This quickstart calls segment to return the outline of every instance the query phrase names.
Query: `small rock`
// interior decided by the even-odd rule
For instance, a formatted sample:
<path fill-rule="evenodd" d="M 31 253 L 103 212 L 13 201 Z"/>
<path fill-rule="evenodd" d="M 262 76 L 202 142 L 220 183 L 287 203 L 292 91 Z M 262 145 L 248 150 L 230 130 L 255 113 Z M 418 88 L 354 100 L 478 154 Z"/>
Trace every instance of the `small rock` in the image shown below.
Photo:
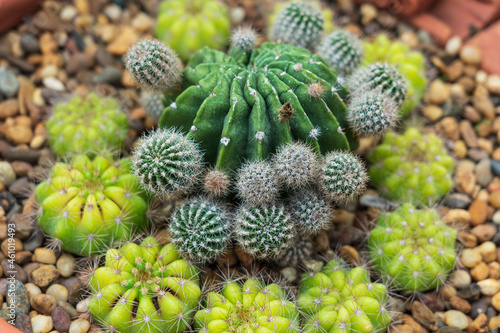
<path fill-rule="evenodd" d="M 488 319 L 486 315 L 484 314 L 480 314 L 474 321 L 472 324 L 472 328 L 474 332 L 488 332 Z"/>
<path fill-rule="evenodd" d="M 108 83 L 114 85 L 118 85 L 121 83 L 122 77 L 122 72 L 116 68 L 115 67 L 111 67 L 107 66 L 101 73 L 95 75 L 93 79 L 93 82 L 97 84 L 102 83 Z"/>
<path fill-rule="evenodd" d="M 50 315 L 52 310 L 57 306 L 57 301 L 53 296 L 45 294 L 39 294 L 41 295 L 36 295 L 32 298 L 30 303 L 33 309 L 42 314 L 46 315 Z"/>
<path fill-rule="evenodd" d="M 491 165 L 491 169 L 494 175 L 496 176 L 500 176 L 500 161 L 495 160 L 492 160 L 490 161 Z"/>
<path fill-rule="evenodd" d="M 422 110 L 423 113 L 425 117 L 432 121 L 436 121 L 442 117 L 443 115 L 443 111 L 440 107 L 433 105 L 426 105 Z"/>
<path fill-rule="evenodd" d="M 433 104 L 440 105 L 450 99 L 450 89 L 448 85 L 444 83 L 440 80 L 434 80 L 430 85 L 428 89 L 428 95 L 429 101 Z"/>
<path fill-rule="evenodd" d="M 474 200 L 470 206 L 469 208 L 469 212 L 471 216 L 471 218 L 470 222 L 472 226 L 476 226 L 481 224 L 485 222 L 488 216 L 488 206 L 486 202 L 479 200 Z"/>
<path fill-rule="evenodd" d="M 483 299 L 479 299 L 471 304 L 470 316 L 474 319 L 480 314 L 482 314 L 486 313 L 486 312 L 488 305 Z"/>
<path fill-rule="evenodd" d="M 459 129 L 462 137 L 466 144 L 469 148 L 476 148 L 478 145 L 477 137 L 472 126 L 470 122 L 466 120 L 462 120 L 459 124 Z"/>
<path fill-rule="evenodd" d="M 491 163 L 489 158 L 485 158 L 480 161 L 477 165 L 475 169 L 476 179 L 477 183 L 483 187 L 486 187 L 492 181 L 493 177 L 492 171 L 491 168 Z"/>
<path fill-rule="evenodd" d="M 28 280 L 28 276 L 24 269 L 15 263 L 9 263 L 5 258 L 1 263 L 1 267 L 3 271 L 7 274 L 7 272 L 13 272 L 9 274 L 10 277 L 10 275 L 14 276 L 15 279 L 21 281 L 19 282 L 26 283 Z"/>
<path fill-rule="evenodd" d="M 7 187 L 9 187 L 16 179 L 16 175 L 10 163 L 4 161 L 0 161 L 0 183 L 2 183 Z"/>
<path fill-rule="evenodd" d="M 454 56 L 458 54 L 462 45 L 462 41 L 460 37 L 459 36 L 455 36 L 451 38 L 450 38 L 447 43 L 445 47 L 445 51 L 450 55 Z"/>
<path fill-rule="evenodd" d="M 148 31 L 151 30 L 154 25 L 154 21 L 151 17 L 146 14 L 142 12 L 140 12 L 140 13 L 136 15 L 132 21 L 132 27 L 139 32 L 143 33 Z"/>
<path fill-rule="evenodd" d="M 24 333 L 32 333 L 33 331 L 31 324 L 31 321 L 29 316 L 25 314 L 20 314 L 16 317 L 16 321 L 15 326 L 17 328 Z"/>
<path fill-rule="evenodd" d="M 482 257 L 479 252 L 474 249 L 465 249 L 462 253 L 461 260 L 462 264 L 466 267 L 468 268 L 472 268 L 479 264 L 482 260 Z"/>
<path fill-rule="evenodd" d="M 76 263 L 75 259 L 72 255 L 65 253 L 57 260 L 57 262 L 56 266 L 60 273 L 62 277 L 67 277 L 71 276 L 74 272 L 75 271 Z"/>
<path fill-rule="evenodd" d="M 493 279 L 487 279 L 476 283 L 480 286 L 481 294 L 488 296 L 492 296 L 499 292 L 500 290 L 500 284 L 497 280 Z"/>
<path fill-rule="evenodd" d="M 467 301 L 457 296 L 453 296 L 449 301 L 451 307 L 464 313 L 469 313 L 471 306 Z"/>
<path fill-rule="evenodd" d="M 53 322 L 51 316 L 37 315 L 32 318 L 31 319 L 31 324 L 33 331 L 33 333 L 46 333 L 50 332 L 53 328 Z"/>
<path fill-rule="evenodd" d="M 491 305 L 498 311 L 500 311 L 500 293 L 496 293 L 491 299 Z"/>
<path fill-rule="evenodd" d="M 5 119 L 9 117 L 13 117 L 18 114 L 19 108 L 19 104 L 17 100 L 14 99 L 10 99 L 0 103 L 0 120 Z"/>
<path fill-rule="evenodd" d="M 470 197 L 464 194 L 460 193 L 453 193 L 446 197 L 445 202 L 445 206 L 449 207 L 450 208 L 461 209 L 465 209 L 471 204 L 471 200 Z"/>
<path fill-rule="evenodd" d="M 96 63 L 101 66 L 104 67 L 112 66 L 116 63 L 113 57 L 107 50 L 103 48 L 99 48 L 96 52 L 95 57 Z"/>
<path fill-rule="evenodd" d="M 489 263 L 497 259 L 497 255 L 496 254 L 497 249 L 496 244 L 490 241 L 488 241 L 483 243 L 477 248 L 477 250 L 481 255 L 484 262 Z"/>
<path fill-rule="evenodd" d="M 64 85 L 61 81 L 54 77 L 48 77 L 44 79 L 43 80 L 43 85 L 47 88 L 56 91 L 63 91 L 65 90 L 65 86 Z"/>
<path fill-rule="evenodd" d="M 26 289 L 22 282 L 18 280 L 13 280 L 13 282 L 7 282 L 5 295 L 7 304 L 14 304 L 14 315 L 16 316 L 20 314 L 28 314 L 30 308 L 30 304 L 28 294 Z M 0 310 L 0 316 L 6 320 L 10 320 L 9 315 L 12 312 L 7 308 L 3 308 L 5 309 Z"/>
<path fill-rule="evenodd" d="M 470 302 L 478 299 L 480 295 L 480 287 L 476 284 L 470 284 L 471 278 L 470 280 L 470 276 L 466 279 L 464 275 L 464 280 L 468 279 L 469 283 L 462 288 L 457 290 L 457 296 L 458 296 Z M 466 283 L 462 283 L 463 286 Z"/>
<path fill-rule="evenodd" d="M 483 262 L 480 262 L 479 264 L 470 270 L 470 274 L 474 281 L 481 281 L 487 278 L 489 274 L 489 269 L 487 264 Z"/>
<path fill-rule="evenodd" d="M 29 191 L 31 183 L 28 181 L 27 177 L 22 177 L 18 179 L 13 183 L 10 185 L 9 190 L 15 197 L 19 199 L 22 198 L 26 198 L 30 195 Z"/>
<path fill-rule="evenodd" d="M 53 284 L 47 289 L 46 294 L 49 295 L 53 296 L 57 301 L 57 302 L 62 301 L 67 302 L 69 294 L 67 288 L 59 284 Z"/>
<path fill-rule="evenodd" d="M 460 51 L 460 57 L 465 63 L 473 65 L 477 65 L 481 63 L 482 54 L 480 49 L 478 47 L 470 45 L 465 45 Z"/>
<path fill-rule="evenodd" d="M 490 74 L 488 77 L 486 84 L 486 86 L 488 90 L 490 93 L 499 95 L 500 93 L 500 75 L 494 74 Z"/>
<path fill-rule="evenodd" d="M 497 228 L 494 224 L 490 223 L 485 223 L 472 228 L 470 232 L 476 236 L 481 243 L 484 242 L 491 240 L 496 233 L 497 232 Z"/>
<path fill-rule="evenodd" d="M 119 19 L 121 15 L 122 11 L 122 10 L 119 6 L 115 4 L 111 4 L 111 5 L 106 6 L 103 11 L 104 14 L 113 21 L 115 21 Z"/>
<path fill-rule="evenodd" d="M 16 76 L 14 72 L 4 67 L 0 67 L 0 95 L 2 94 L 8 98 L 15 97 L 18 91 L 19 87 L 19 83 Z"/>
<path fill-rule="evenodd" d="M 51 249 L 45 248 L 39 248 L 35 250 L 33 258 L 33 261 L 42 263 L 47 264 L 56 264 L 56 257 L 55 253 Z"/>
<path fill-rule="evenodd" d="M 391 202 L 386 199 L 382 197 L 370 194 L 365 194 L 361 196 L 360 200 L 360 204 L 365 207 L 369 207 L 378 209 L 383 210 L 391 210 L 396 209 L 398 205 L 395 203 Z"/>
<path fill-rule="evenodd" d="M 413 318 L 423 326 L 429 330 L 434 331 L 438 329 L 438 323 L 436 318 L 431 310 L 425 305 L 418 301 L 414 301 L 411 306 L 411 310 L 412 312 Z"/>
<path fill-rule="evenodd" d="M 444 319 L 446 324 L 450 326 L 457 327 L 461 329 L 464 329 L 468 327 L 468 321 L 467 316 L 463 313 L 459 311 L 454 310 L 450 310 L 445 313 L 445 317 Z"/>
<path fill-rule="evenodd" d="M 76 8 L 74 6 L 70 5 L 65 5 L 62 9 L 59 14 L 62 21 L 65 22 L 69 22 L 75 18 L 78 14 L 78 12 Z"/>
<path fill-rule="evenodd" d="M 37 286 L 41 287 L 45 287 L 52 283 L 54 281 L 59 277 L 59 271 L 52 265 L 41 265 L 40 267 L 31 272 L 30 276 L 32 280 Z"/>
<path fill-rule="evenodd" d="M 87 333 L 90 327 L 90 323 L 86 320 L 82 319 L 78 319 L 70 323 L 69 333 Z"/>
<path fill-rule="evenodd" d="M 118 56 L 123 56 L 128 50 L 131 46 L 139 40 L 139 35 L 135 31 L 135 30 L 130 27 L 123 26 L 119 35 L 115 38 L 113 42 L 107 46 L 107 51 L 113 55 Z"/>
<path fill-rule="evenodd" d="M 54 325 L 54 329 L 60 332 L 68 332 L 69 329 L 71 324 L 71 319 L 69 315 L 63 308 L 58 306 L 59 307 L 56 307 L 52 310 L 51 315 Z"/>

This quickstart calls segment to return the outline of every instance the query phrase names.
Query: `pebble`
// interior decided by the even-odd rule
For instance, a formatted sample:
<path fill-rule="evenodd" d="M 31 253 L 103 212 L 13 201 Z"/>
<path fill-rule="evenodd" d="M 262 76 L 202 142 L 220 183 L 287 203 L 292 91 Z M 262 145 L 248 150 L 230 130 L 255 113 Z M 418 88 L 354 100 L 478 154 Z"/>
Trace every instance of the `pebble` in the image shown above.
<path fill-rule="evenodd" d="M 433 104 L 440 105 L 447 101 L 450 97 L 450 90 L 449 86 L 440 80 L 435 80 L 429 85 L 428 90 L 428 94 L 429 102 Z"/>
<path fill-rule="evenodd" d="M 90 323 L 86 320 L 82 319 L 78 319 L 70 323 L 69 333 L 87 333 L 90 327 Z"/>
<path fill-rule="evenodd" d="M 31 319 L 31 324 L 33 331 L 33 333 L 46 333 L 50 332 L 53 328 L 53 322 L 51 317 L 49 316 L 41 315 L 37 315 L 32 318 Z"/>
<path fill-rule="evenodd" d="M 465 45 L 460 51 L 460 57 L 465 63 L 473 65 L 477 65 L 480 64 L 482 56 L 481 50 L 478 47 L 470 45 Z"/>
<path fill-rule="evenodd" d="M 9 98 L 14 97 L 15 97 L 18 91 L 19 87 L 19 83 L 16 76 L 14 72 L 4 67 L 0 67 L 0 95 L 4 94 L 3 95 Z"/>
<path fill-rule="evenodd" d="M 49 295 L 53 296 L 58 302 L 61 301 L 67 302 L 69 294 L 67 288 L 60 284 L 53 284 L 47 289 L 46 294 Z"/>
<path fill-rule="evenodd" d="M 48 77 L 43 79 L 43 85 L 47 88 L 56 91 L 63 91 L 65 90 L 65 86 L 64 85 L 61 81 L 54 77 Z"/>
<path fill-rule="evenodd" d="M 19 104 L 17 100 L 15 99 L 10 99 L 0 103 L 0 119 L 5 119 L 9 117 L 13 117 L 18 114 L 19 108 Z"/>
<path fill-rule="evenodd" d="M 435 105 L 425 105 L 427 106 L 423 107 L 422 112 L 426 118 L 427 116 L 427 118 L 432 121 L 436 121 L 442 117 L 443 115 L 443 109 Z"/>
<path fill-rule="evenodd" d="M 132 27 L 139 32 L 143 33 L 148 31 L 152 29 L 154 25 L 154 21 L 151 17 L 146 14 L 142 12 L 140 12 L 140 13 L 136 15 L 132 21 Z"/>
<path fill-rule="evenodd" d="M 489 269 L 486 263 L 482 262 L 481 261 L 478 265 L 471 269 L 470 274 L 474 281 L 481 281 L 487 278 L 489 274 Z"/>
<path fill-rule="evenodd" d="M 93 78 L 93 82 L 97 84 L 102 83 L 108 83 L 114 85 L 118 85 L 121 83 L 122 77 L 122 71 L 121 71 L 114 67 L 108 66 L 100 73 L 96 74 Z"/>
<path fill-rule="evenodd" d="M 471 201 L 470 197 L 464 194 L 460 193 L 455 193 L 451 194 L 445 198 L 445 205 L 450 208 L 463 209 L 467 208 L 471 203 Z"/>
<path fill-rule="evenodd" d="M 469 313 L 471 306 L 467 301 L 457 296 L 454 296 L 450 298 L 449 302 L 451 307 L 464 313 Z"/>
<path fill-rule="evenodd" d="M 69 314 L 62 307 L 58 306 L 52 310 L 51 315 L 54 325 L 54 329 L 60 332 L 68 332 L 69 329 L 71 324 L 71 319 Z"/>
<path fill-rule="evenodd" d="M 78 15 L 78 11 L 77 10 L 74 6 L 70 5 L 65 5 L 62 9 L 59 14 L 59 16 L 63 22 L 68 22 L 72 20 Z"/>
<path fill-rule="evenodd" d="M 27 283 L 26 282 L 25 287 L 28 293 L 30 300 L 34 298 L 37 295 L 43 294 L 40 288 L 34 284 L 32 283 Z"/>
<path fill-rule="evenodd" d="M 18 280 L 14 280 L 11 284 L 6 282 L 6 292 L 2 293 L 6 298 L 6 303 L 10 305 L 12 298 L 11 300 L 12 295 L 14 299 L 12 302 L 14 305 L 14 315 L 24 314 L 28 314 L 30 307 L 30 302 L 27 290 L 26 289 L 22 282 Z M 5 308 L 0 311 L 0 317 L 9 320 L 7 315 L 10 314 L 9 309 Z"/>
<path fill-rule="evenodd" d="M 411 311 L 414 319 L 426 328 L 432 331 L 436 331 L 438 328 L 438 323 L 436 318 L 431 310 L 425 305 L 418 301 L 414 301 L 411 306 Z"/>
<path fill-rule="evenodd" d="M 477 282 L 481 290 L 481 294 L 488 296 L 492 296 L 499 292 L 500 290 L 500 284 L 497 280 L 493 279 L 485 279 L 485 280 Z"/>
<path fill-rule="evenodd" d="M 454 56 L 458 54 L 462 45 L 462 40 L 459 36 L 455 36 L 451 38 L 450 38 L 447 43 L 445 47 L 445 50 L 447 54 Z"/>
<path fill-rule="evenodd" d="M 489 263 L 497 259 L 496 249 L 497 250 L 496 244 L 490 241 L 488 241 L 483 243 L 478 247 L 477 246 L 477 250 L 481 255 L 484 262 Z"/>
<path fill-rule="evenodd" d="M 33 331 L 31 324 L 31 321 L 29 316 L 24 314 L 20 314 L 16 317 L 16 321 L 15 326 L 17 328 L 24 333 L 32 333 Z"/>
<path fill-rule="evenodd" d="M 483 299 L 479 299 L 471 304 L 470 316 L 474 319 L 480 314 L 482 314 L 486 313 L 486 312 L 488 305 Z"/>
<path fill-rule="evenodd" d="M 474 249 L 465 249 L 462 253 L 461 260 L 462 264 L 466 267 L 468 268 L 472 268 L 479 264 L 482 260 L 482 257 L 479 252 Z"/>
<path fill-rule="evenodd" d="M 31 272 L 30 276 L 32 280 L 37 286 L 41 287 L 45 287 L 52 283 L 54 281 L 59 277 L 59 271 L 52 265 L 41 265 L 40 267 L 36 269 Z"/>
<path fill-rule="evenodd" d="M 466 120 L 462 120 L 459 124 L 459 130 L 462 137 L 466 144 L 469 148 L 475 148 L 478 146 L 478 142 L 477 137 L 472 126 L 470 122 Z"/>
<path fill-rule="evenodd" d="M 467 284 L 462 288 L 457 290 L 457 296 L 458 296 L 469 301 L 473 301 L 478 299 L 480 295 L 480 287 L 476 284 L 471 284 L 470 282 Z M 468 281 L 470 281 L 470 277 L 469 276 Z"/>
<path fill-rule="evenodd" d="M 496 233 L 497 232 L 497 228 L 494 224 L 490 223 L 486 223 L 476 226 L 470 230 L 471 233 L 475 235 L 478 239 L 480 243 L 485 242 L 491 240 Z"/>
<path fill-rule="evenodd" d="M 36 295 L 31 299 L 30 303 L 33 309 L 44 315 L 50 315 L 52 310 L 57 306 L 57 300 L 53 296 L 45 294 L 39 294 L 41 295 Z"/>
<path fill-rule="evenodd" d="M 481 224 L 485 222 L 488 216 L 488 206 L 486 202 L 479 200 L 474 200 L 470 206 L 469 208 L 469 212 L 471 216 L 470 224 L 473 226 L 476 226 Z"/>
<path fill-rule="evenodd" d="M 119 19 L 121 15 L 122 11 L 122 10 L 119 6 L 115 4 L 111 4 L 111 5 L 106 6 L 103 11 L 104 14 L 113 21 L 115 21 Z"/>
<path fill-rule="evenodd" d="M 444 319 L 446 324 L 450 326 L 457 327 L 461 329 L 464 329 L 468 327 L 468 321 L 467 316 L 463 313 L 459 311 L 454 310 L 450 310 L 445 313 L 445 317 Z"/>
<path fill-rule="evenodd" d="M 75 259 L 72 255 L 65 253 L 57 260 L 57 262 L 56 266 L 60 273 L 62 277 L 67 277 L 71 276 L 74 272 L 75 271 L 76 263 Z"/>
<path fill-rule="evenodd" d="M 131 46 L 139 40 L 139 35 L 130 27 L 123 27 L 120 33 L 107 47 L 107 51 L 113 55 L 118 56 L 123 56 L 128 50 Z"/>
<path fill-rule="evenodd" d="M 495 176 L 500 176 L 500 162 L 494 159 L 492 160 L 491 161 L 491 167 L 492 171 Z"/>
<path fill-rule="evenodd" d="M 5 161 L 0 161 L 0 183 L 2 183 L 7 187 L 9 187 L 16 179 L 16 175 L 10 163 Z"/>
<path fill-rule="evenodd" d="M 55 253 L 51 249 L 45 248 L 39 248 L 34 251 L 33 261 L 34 261 L 46 264 L 56 264 L 56 257 Z"/>
<path fill-rule="evenodd" d="M 491 299 L 491 305 L 498 311 L 500 311 L 500 293 L 496 293 Z"/>
<path fill-rule="evenodd" d="M 475 169 L 476 179 L 477 183 L 483 187 L 486 187 L 492 181 L 493 177 L 492 171 L 491 168 L 491 163 L 489 158 L 485 158 L 480 161 L 477 165 Z"/>
<path fill-rule="evenodd" d="M 488 77 L 486 84 L 486 86 L 489 92 L 493 94 L 500 94 L 500 75 L 494 74 L 490 74 Z"/>
<path fill-rule="evenodd" d="M 465 194 L 471 194 L 476 184 L 476 180 L 474 170 L 475 164 L 471 161 L 465 160 L 461 160 L 457 165 L 455 172 L 455 178 L 454 176 L 456 186 L 458 191 Z"/>

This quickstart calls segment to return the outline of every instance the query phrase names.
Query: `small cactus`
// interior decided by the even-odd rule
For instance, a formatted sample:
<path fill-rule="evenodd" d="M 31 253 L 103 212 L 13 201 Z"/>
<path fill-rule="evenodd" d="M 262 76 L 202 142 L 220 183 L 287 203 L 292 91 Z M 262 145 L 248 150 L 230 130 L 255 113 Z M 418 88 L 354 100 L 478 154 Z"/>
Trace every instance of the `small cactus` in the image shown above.
<path fill-rule="evenodd" d="M 126 137 L 129 125 L 125 114 L 114 99 L 110 98 L 106 99 L 100 97 L 93 93 L 89 93 L 86 97 L 76 97 L 72 99 L 66 104 L 58 104 L 54 110 L 53 115 L 46 123 L 46 127 L 50 136 L 49 142 L 52 149 L 58 156 L 68 156 L 85 153 L 86 154 L 99 152 L 105 149 L 113 150 L 122 148 Z"/>
<path fill-rule="evenodd" d="M 390 95 L 382 94 L 381 93 L 371 90 L 367 92 L 355 95 L 350 102 L 349 108 L 348 119 L 350 125 L 353 130 L 359 134 L 365 136 L 374 136 L 386 133 L 393 128 L 396 122 L 398 113 L 398 109 L 397 105 Z"/>
<path fill-rule="evenodd" d="M 141 103 L 145 110 L 147 115 L 154 119 L 156 121 L 158 121 L 166 107 L 165 106 L 163 101 L 165 96 L 160 92 L 154 91 L 143 90 L 140 97 Z"/>
<path fill-rule="evenodd" d="M 172 129 L 159 129 L 138 140 L 132 158 L 135 173 L 141 180 L 143 187 L 153 193 L 165 195 L 182 195 L 187 193 L 192 190 L 201 176 L 203 168 L 202 154 L 197 144 L 185 136 Z"/>
<path fill-rule="evenodd" d="M 294 193 L 289 200 L 289 205 L 292 217 L 295 223 L 303 234 L 315 235 L 329 226 L 332 216 L 332 211 L 329 205 L 326 201 L 322 192 L 312 188 L 307 188 Z"/>
<path fill-rule="evenodd" d="M 57 163 L 53 166 L 48 179 L 39 184 L 35 190 L 35 197 L 41 209 L 37 218 L 40 228 L 58 244 L 63 250 L 80 255 L 91 255 L 98 254 L 106 247 L 117 241 L 130 239 L 136 232 L 142 231 L 150 226 L 150 220 L 148 216 L 148 199 L 140 189 L 139 181 L 130 171 L 130 160 L 124 159 L 117 161 L 101 156 L 97 156 L 92 160 L 83 154 L 73 158 L 70 163 Z"/>
<path fill-rule="evenodd" d="M 338 30 L 324 37 L 317 49 L 317 54 L 327 61 L 327 63 L 341 75 L 346 76 L 352 73 L 361 63 L 363 52 L 362 44 L 356 36 L 350 32 L 345 30 Z"/>
<path fill-rule="evenodd" d="M 457 231 L 443 223 L 435 211 L 430 209 L 420 210 L 415 209 L 411 204 L 405 204 L 392 213 L 385 213 L 381 214 L 374 228 L 370 233 L 368 240 L 369 255 L 377 273 L 392 286 L 397 289 L 408 292 L 431 290 L 444 284 L 448 274 L 454 267 L 456 258 L 455 245 Z"/>
<path fill-rule="evenodd" d="M 314 252 L 313 247 L 313 242 L 311 238 L 303 235 L 297 235 L 294 239 L 289 248 L 279 253 L 272 261 L 281 267 L 292 267 L 296 268 L 304 262 L 312 257 Z"/>
<path fill-rule="evenodd" d="M 168 244 L 162 247 L 154 237 L 148 237 L 139 245 L 132 243 L 127 244 L 118 249 L 111 249 L 107 251 L 105 265 L 96 269 L 89 280 L 89 288 L 92 295 L 88 307 L 89 311 L 100 326 L 110 332 L 180 333 L 188 329 L 197 307 L 201 296 L 199 277 L 199 269 L 188 262 L 180 256 L 172 244 Z"/>
<path fill-rule="evenodd" d="M 224 207 L 209 200 L 202 198 L 195 198 L 187 201 L 174 212 L 170 226 L 170 231 L 172 235 L 172 241 L 176 246 L 179 252 L 190 260 L 203 262 L 216 260 L 225 250 L 229 243 L 232 230 L 231 221 Z"/>
<path fill-rule="evenodd" d="M 265 204 L 269 204 L 275 201 L 279 194 L 280 186 L 279 188 L 278 178 L 274 169 L 268 161 L 247 163 L 241 167 L 237 174 L 236 187 L 239 197 L 247 203 L 256 205 Z"/>
<path fill-rule="evenodd" d="M 447 152 L 442 140 L 433 134 L 423 135 L 417 128 L 410 128 L 401 135 L 392 132 L 388 133 L 384 139 L 368 157 L 370 166 L 369 173 L 372 181 L 384 196 L 392 200 L 409 201 L 417 205 L 431 205 L 448 193 L 453 185 L 452 176 L 455 164 L 453 159 Z"/>
<path fill-rule="evenodd" d="M 182 63 L 174 51 L 158 40 L 144 40 L 137 43 L 130 48 L 126 55 L 126 66 L 132 76 L 139 84 L 148 89 L 159 91 L 171 89 L 178 87 L 182 81 Z"/>
<path fill-rule="evenodd" d="M 257 38 L 257 32 L 250 27 L 246 26 L 244 27 L 239 27 L 235 29 L 231 37 L 231 47 L 247 52 L 251 52 L 255 46 Z"/>
<path fill-rule="evenodd" d="M 303 331 L 309 333 L 334 332 L 347 332 L 366 333 L 377 332 L 381 333 L 386 332 L 391 321 L 391 317 L 386 307 L 388 297 L 386 288 L 383 284 L 371 282 L 369 274 L 363 267 L 357 267 L 350 269 L 343 267 L 337 260 L 332 260 L 319 272 L 315 274 L 309 273 L 304 273 L 300 285 L 298 297 L 298 306 L 303 315 Z"/>
<path fill-rule="evenodd" d="M 239 208 L 236 215 L 236 226 L 235 235 L 238 243 L 244 251 L 259 259 L 271 259 L 289 246 L 294 236 L 293 224 L 290 216 L 283 205 L 276 204 L 265 206 L 258 206 L 244 205 Z"/>
<path fill-rule="evenodd" d="M 208 171 L 205 175 L 203 179 L 203 186 L 206 193 L 211 196 L 218 198 L 224 197 L 230 194 L 232 187 L 232 183 L 229 175 L 223 171 L 213 169 Z"/>

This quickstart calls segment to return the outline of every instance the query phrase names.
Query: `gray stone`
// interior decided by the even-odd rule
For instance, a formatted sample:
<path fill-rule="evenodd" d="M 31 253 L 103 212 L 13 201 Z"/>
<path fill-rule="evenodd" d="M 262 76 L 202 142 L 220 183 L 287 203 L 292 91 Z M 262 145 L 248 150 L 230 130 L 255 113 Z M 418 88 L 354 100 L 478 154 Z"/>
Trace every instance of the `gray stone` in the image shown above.
<path fill-rule="evenodd" d="M 106 83 L 114 85 L 118 85 L 121 83 L 122 77 L 122 72 L 118 69 L 114 67 L 110 66 L 104 68 L 103 71 L 93 77 L 93 82 L 97 84 L 102 83 Z"/>
<path fill-rule="evenodd" d="M 12 284 L 8 283 L 7 286 L 7 295 L 6 300 L 7 304 L 14 304 L 13 309 L 5 308 L 0 311 L 0 317 L 6 320 L 14 319 L 14 318 L 21 314 L 28 314 L 30 307 L 30 303 L 28 293 L 23 283 L 17 280 L 13 280 Z M 11 297 L 13 297 L 14 301 L 11 301 Z M 14 317 L 10 318 L 13 313 Z"/>
<path fill-rule="evenodd" d="M 7 97 L 15 97 L 18 91 L 19 87 L 19 83 L 16 76 L 14 72 L 4 67 L 0 67 L 0 94 L 2 94 Z"/>
<path fill-rule="evenodd" d="M 457 209 L 465 209 L 471 204 L 472 200 L 470 197 L 464 194 L 460 193 L 454 193 L 452 194 L 451 194 L 445 198 L 445 203 L 444 203 L 446 207 Z"/>
<path fill-rule="evenodd" d="M 476 179 L 477 183 L 483 187 L 485 187 L 489 185 L 493 178 L 492 170 L 491 169 L 491 163 L 489 158 L 485 158 L 480 161 L 477 165 L 475 169 Z"/>
<path fill-rule="evenodd" d="M 9 187 L 16 179 L 16 175 L 10 163 L 5 161 L 0 161 L 0 182 L 4 184 L 6 186 L 4 187 Z"/>

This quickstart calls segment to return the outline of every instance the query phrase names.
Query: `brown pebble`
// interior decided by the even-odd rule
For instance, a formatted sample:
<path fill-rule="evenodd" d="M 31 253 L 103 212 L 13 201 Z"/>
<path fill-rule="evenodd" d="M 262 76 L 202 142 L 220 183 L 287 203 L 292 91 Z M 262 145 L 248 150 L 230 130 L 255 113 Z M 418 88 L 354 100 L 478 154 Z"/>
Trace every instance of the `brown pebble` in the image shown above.
<path fill-rule="evenodd" d="M 26 126 L 16 125 L 15 125 L 8 128 L 5 134 L 6 138 L 11 142 L 15 144 L 19 144 L 24 143 L 26 144 L 30 142 L 33 136 L 33 132 L 31 128 Z"/>
<path fill-rule="evenodd" d="M 32 165 L 26 162 L 22 161 L 14 161 L 10 163 L 17 177 L 22 177 L 27 175 L 29 171 L 33 168 Z"/>
<path fill-rule="evenodd" d="M 457 141 L 458 140 L 460 136 L 458 123 L 456 119 L 452 117 L 445 117 L 439 122 L 439 126 L 438 127 L 440 132 L 441 132 L 449 139 L 453 141 Z"/>
<path fill-rule="evenodd" d="M 457 291 L 453 285 L 447 283 L 442 286 L 441 290 L 445 299 L 446 300 L 450 300 L 452 297 L 457 295 Z"/>
<path fill-rule="evenodd" d="M 468 301 L 465 300 L 457 296 L 454 296 L 450 298 L 449 302 L 451 307 L 464 313 L 468 313 L 470 311 L 471 307 Z"/>
<path fill-rule="evenodd" d="M 412 329 L 413 333 L 428 333 L 429 331 L 421 325 L 411 316 L 410 315 L 404 314 L 403 316 L 404 320 L 404 324 L 410 326 Z"/>
<path fill-rule="evenodd" d="M 471 219 L 470 222 L 471 226 L 476 226 L 485 222 L 487 218 L 487 210 L 488 206 L 486 202 L 478 200 L 474 200 L 468 209 L 471 215 Z"/>
<path fill-rule="evenodd" d="M 411 326 L 403 324 L 404 325 L 395 325 L 394 327 L 394 331 L 398 333 L 413 333 L 413 330 Z"/>
<path fill-rule="evenodd" d="M 488 264 L 489 272 L 489 278 L 497 280 L 500 279 L 500 263 L 496 262 L 498 261 L 494 261 Z"/>
<path fill-rule="evenodd" d="M 482 333 L 487 333 L 488 331 L 488 319 L 487 317 L 483 312 L 476 317 L 471 326 L 473 332 Z"/>
<path fill-rule="evenodd" d="M 478 146 L 477 137 L 472 126 L 470 122 L 466 120 L 462 120 L 459 125 L 459 128 L 462 139 L 465 141 L 466 145 L 470 148 L 475 148 Z"/>
<path fill-rule="evenodd" d="M 41 266 L 31 272 L 30 276 L 34 284 L 35 284 L 40 287 L 45 287 L 52 283 L 54 281 L 59 277 L 59 272 L 54 265 L 39 265 Z"/>
<path fill-rule="evenodd" d="M 466 231 L 459 231 L 457 237 L 458 239 L 465 247 L 470 248 L 474 248 L 477 244 L 477 237 L 474 235 Z"/>
<path fill-rule="evenodd" d="M 431 310 L 425 305 L 418 301 L 414 301 L 411 306 L 411 310 L 413 318 L 426 328 L 432 331 L 436 331 L 438 328 L 438 323 L 436 318 Z"/>
<path fill-rule="evenodd" d="M 489 203 L 494 207 L 498 209 L 500 208 L 500 190 L 497 190 L 490 194 L 489 199 Z"/>
<path fill-rule="evenodd" d="M 5 119 L 10 117 L 14 117 L 18 113 L 19 109 L 19 105 L 17 100 L 13 99 L 9 99 L 0 103 L 0 119 Z"/>
<path fill-rule="evenodd" d="M 471 269 L 470 274 L 475 281 L 481 281 L 487 278 L 489 274 L 489 269 L 487 264 L 481 261 L 478 265 Z"/>
<path fill-rule="evenodd" d="M 50 315 L 52 310 L 57 306 L 57 301 L 54 296 L 43 294 L 39 294 L 41 295 L 36 295 L 31 299 L 30 303 L 33 309 L 44 315 Z"/>
<path fill-rule="evenodd" d="M 497 231 L 497 229 L 495 225 L 490 223 L 485 223 L 472 228 L 470 232 L 476 236 L 480 243 L 491 240 L 493 238 Z"/>

